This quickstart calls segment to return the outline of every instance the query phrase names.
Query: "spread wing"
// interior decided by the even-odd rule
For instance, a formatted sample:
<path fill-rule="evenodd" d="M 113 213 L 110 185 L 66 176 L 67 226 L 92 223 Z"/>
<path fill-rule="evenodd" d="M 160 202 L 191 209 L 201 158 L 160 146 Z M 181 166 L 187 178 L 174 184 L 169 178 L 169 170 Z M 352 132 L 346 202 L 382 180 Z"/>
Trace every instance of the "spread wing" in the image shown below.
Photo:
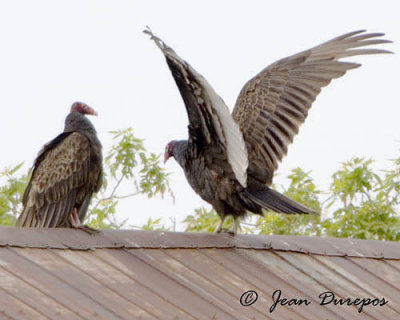
<path fill-rule="evenodd" d="M 248 161 L 246 147 L 241 133 L 237 124 L 233 120 L 227 107 L 224 102 L 216 93 L 204 77 L 198 73 L 159 38 L 153 35 L 149 28 L 143 32 L 150 35 L 165 56 L 168 64 L 185 104 L 189 120 L 189 143 L 191 150 L 194 154 L 198 154 L 205 146 L 218 143 L 223 147 L 228 161 L 231 166 L 236 178 L 242 186 L 246 186 Z"/>
<path fill-rule="evenodd" d="M 232 116 L 241 128 L 248 149 L 249 159 L 249 172 L 264 183 L 272 183 L 273 172 L 278 168 L 278 163 L 287 152 L 287 148 L 303 123 L 313 102 L 323 87 L 327 86 L 333 79 L 343 76 L 347 70 L 359 67 L 361 64 L 339 61 L 339 59 L 356 55 L 383 53 L 389 53 L 389 51 L 379 49 L 359 48 L 369 45 L 386 43 L 391 41 L 376 38 L 385 35 L 380 33 L 363 33 L 366 31 L 357 31 L 343 35 L 310 49 L 280 60 L 267 67 L 245 84 L 238 97 Z"/>
<path fill-rule="evenodd" d="M 60 135 L 44 147 L 35 161 L 34 168 L 31 179 L 24 193 L 23 202 L 24 208 L 17 222 L 17 226 L 30 227 L 57 227 L 69 225 L 69 216 L 74 206 L 79 208 L 88 197 L 90 197 L 93 191 L 98 189 L 99 177 L 101 174 L 101 166 L 96 166 L 91 163 L 91 151 L 89 139 L 77 132 L 72 133 L 64 133 Z"/>

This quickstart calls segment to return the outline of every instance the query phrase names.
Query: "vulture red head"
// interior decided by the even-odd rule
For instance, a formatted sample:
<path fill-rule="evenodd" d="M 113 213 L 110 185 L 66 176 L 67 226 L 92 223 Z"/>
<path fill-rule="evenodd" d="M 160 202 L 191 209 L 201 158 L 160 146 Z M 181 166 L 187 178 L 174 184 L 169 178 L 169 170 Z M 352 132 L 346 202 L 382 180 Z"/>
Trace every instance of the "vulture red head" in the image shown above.
<path fill-rule="evenodd" d="M 166 163 L 167 162 L 169 158 L 174 156 L 174 149 L 176 142 L 175 140 L 168 143 L 165 148 L 164 159 L 164 163 Z"/>
<path fill-rule="evenodd" d="M 72 104 L 71 108 L 71 112 L 78 112 L 84 115 L 92 115 L 96 116 L 98 115 L 96 111 L 92 108 L 86 104 L 82 102 L 76 102 Z"/>
<path fill-rule="evenodd" d="M 165 148 L 164 159 L 164 163 L 167 162 L 170 157 L 174 157 L 176 161 L 182 165 L 185 157 L 185 153 L 188 144 L 186 140 L 173 140 L 168 143 Z"/>

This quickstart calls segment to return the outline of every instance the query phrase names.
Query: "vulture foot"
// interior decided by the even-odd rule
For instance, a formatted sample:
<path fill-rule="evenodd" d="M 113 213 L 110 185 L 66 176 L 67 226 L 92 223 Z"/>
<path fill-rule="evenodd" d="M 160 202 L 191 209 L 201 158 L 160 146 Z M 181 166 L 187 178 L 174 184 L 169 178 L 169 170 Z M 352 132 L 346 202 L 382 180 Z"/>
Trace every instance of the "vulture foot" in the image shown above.
<path fill-rule="evenodd" d="M 71 212 L 70 219 L 71 227 L 73 228 L 82 230 L 90 234 L 96 234 L 100 233 L 100 231 L 91 227 L 87 226 L 88 225 L 83 225 L 80 221 L 76 208 L 74 208 L 72 214 Z"/>
<path fill-rule="evenodd" d="M 234 234 L 235 236 L 235 233 L 233 229 L 222 228 L 220 232 L 218 233 L 228 234 L 233 236 Z"/>

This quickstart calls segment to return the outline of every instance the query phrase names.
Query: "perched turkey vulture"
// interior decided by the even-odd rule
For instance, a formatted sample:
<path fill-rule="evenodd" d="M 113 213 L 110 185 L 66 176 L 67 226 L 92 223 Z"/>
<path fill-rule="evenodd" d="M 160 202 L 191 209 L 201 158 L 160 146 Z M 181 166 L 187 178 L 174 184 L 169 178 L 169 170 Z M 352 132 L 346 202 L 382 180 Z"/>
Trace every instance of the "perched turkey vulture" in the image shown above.
<path fill-rule="evenodd" d="M 165 161 L 172 156 L 181 166 L 191 187 L 206 201 L 214 207 L 221 219 L 215 232 L 220 232 L 226 215 L 232 215 L 234 219 L 233 234 L 238 229 L 238 217 L 245 216 L 247 211 L 262 215 L 263 208 L 281 213 L 294 214 L 316 213 L 314 211 L 267 187 L 272 183 L 273 174 L 305 119 L 312 104 L 322 87 L 327 86 L 332 79 L 341 77 L 349 70 L 361 66 L 356 63 L 339 61 L 339 59 L 356 55 L 382 53 L 390 53 L 380 49 L 360 48 L 369 45 L 386 43 L 391 41 L 376 38 L 385 35 L 381 33 L 365 33 L 365 30 L 348 33 L 317 46 L 276 62 L 267 67 L 245 84 L 239 95 L 232 116 L 223 101 L 204 78 L 160 39 L 148 29 L 145 31 L 162 51 L 184 101 L 189 119 L 189 140 L 173 141 L 167 144 L 164 157 Z"/>
<path fill-rule="evenodd" d="M 85 115 L 98 115 L 90 106 L 80 102 L 76 102 L 71 106 L 71 110 L 66 118 L 63 132 L 43 147 L 34 162 L 32 175 L 23 197 L 23 210 L 17 221 L 17 226 L 26 227 L 43 227 L 47 228 L 62 227 L 79 228 L 89 232 L 93 229 L 81 224 L 86 215 L 92 194 L 100 189 L 102 181 L 102 161 L 101 144 L 97 137 L 95 128 Z"/>

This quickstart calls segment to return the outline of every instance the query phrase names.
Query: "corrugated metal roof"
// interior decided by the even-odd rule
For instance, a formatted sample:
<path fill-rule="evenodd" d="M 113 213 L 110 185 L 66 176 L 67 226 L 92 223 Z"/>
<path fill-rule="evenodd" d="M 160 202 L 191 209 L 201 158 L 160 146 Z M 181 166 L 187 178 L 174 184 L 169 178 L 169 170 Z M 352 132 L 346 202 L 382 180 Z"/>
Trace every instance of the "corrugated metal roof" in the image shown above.
<path fill-rule="evenodd" d="M 213 234 L 106 230 L 98 235 L 92 236 L 80 231 L 68 229 L 23 229 L 2 227 L 0 231 L 0 319 L 208 319 L 394 319 L 400 319 L 400 243 L 293 236 L 234 236 Z M 352 306 L 328 304 L 321 307 L 319 295 L 327 291 L 333 292 L 337 298 L 357 298 L 384 299 L 389 302 L 382 306 L 366 305 L 359 314 L 360 304 Z M 270 308 L 273 304 L 272 295 L 281 290 L 281 298 L 307 300 L 309 305 L 278 305 L 271 314 Z M 258 300 L 250 306 L 241 306 L 240 297 L 250 289 L 258 293 Z M 248 302 L 256 296 L 251 296 L 242 296 L 242 303 Z"/>

